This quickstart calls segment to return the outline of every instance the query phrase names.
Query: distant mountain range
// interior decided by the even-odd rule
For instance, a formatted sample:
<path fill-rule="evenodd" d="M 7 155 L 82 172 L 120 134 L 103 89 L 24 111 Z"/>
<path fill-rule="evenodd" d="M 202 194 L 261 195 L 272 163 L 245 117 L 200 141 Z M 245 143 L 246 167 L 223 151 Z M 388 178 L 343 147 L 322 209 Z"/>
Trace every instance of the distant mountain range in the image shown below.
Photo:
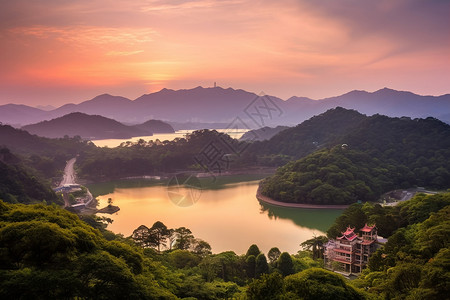
<path fill-rule="evenodd" d="M 43 121 L 36 124 L 29 125 L 22 127 L 22 129 L 39 136 L 51 138 L 58 138 L 66 136 L 72 137 L 79 136 L 84 139 L 99 139 L 122 138 L 129 138 L 137 136 L 148 136 L 154 133 L 171 133 L 175 130 L 168 124 L 158 120 L 150 120 L 142 124 L 130 126 L 125 125 L 117 121 L 98 115 L 89 115 L 82 113 L 77 112 L 71 113 L 64 116 L 47 121 Z"/>
<path fill-rule="evenodd" d="M 157 119 L 177 123 L 176 129 L 185 129 L 182 123 L 197 124 L 202 124 L 207 127 L 208 123 L 231 124 L 234 120 L 233 127 L 238 120 L 241 127 L 258 128 L 269 126 L 285 125 L 292 126 L 337 106 L 355 110 L 368 115 L 381 114 L 393 117 L 405 116 L 415 118 L 434 117 L 450 124 L 450 94 L 439 96 L 422 96 L 407 92 L 385 88 L 372 93 L 364 91 L 353 91 L 340 96 L 316 100 L 303 97 L 292 97 L 285 101 L 273 96 L 260 96 L 243 90 L 225 89 L 220 87 L 210 88 L 197 87 L 193 89 L 181 90 L 162 89 L 161 91 L 144 95 L 132 101 L 126 98 L 104 94 L 78 104 L 67 104 L 55 109 L 48 111 L 23 105 L 9 104 L 0 106 L 0 121 L 17 127 L 42 121 L 54 119 L 73 112 L 80 112 L 92 115 L 100 115 L 127 124 L 139 124 L 151 119 Z"/>

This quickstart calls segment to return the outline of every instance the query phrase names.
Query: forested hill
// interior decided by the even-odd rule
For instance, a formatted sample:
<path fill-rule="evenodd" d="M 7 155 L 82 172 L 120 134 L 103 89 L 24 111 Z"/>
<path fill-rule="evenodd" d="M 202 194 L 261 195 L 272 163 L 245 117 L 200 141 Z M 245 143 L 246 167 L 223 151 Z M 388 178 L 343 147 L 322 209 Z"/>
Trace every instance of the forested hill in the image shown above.
<path fill-rule="evenodd" d="M 256 153 L 258 156 L 267 155 L 286 155 L 292 158 L 300 158 L 320 148 L 335 144 L 340 137 L 356 129 L 367 117 L 354 110 L 345 109 L 341 107 L 337 107 L 326 112 L 311 118 L 294 127 L 281 131 L 269 140 L 253 143 L 248 152 Z"/>
<path fill-rule="evenodd" d="M 382 206 L 378 204 L 367 203 L 363 204 L 354 204 L 344 211 L 342 215 L 336 219 L 335 224 L 327 231 L 328 237 L 335 238 L 350 225 L 360 229 L 365 224 L 376 224 L 378 234 L 388 239 L 387 243 L 370 257 L 368 267 L 357 279 L 352 281 L 354 285 L 368 292 L 367 299 L 421 299 L 434 300 L 447 299 L 450 291 L 449 287 L 450 231 L 450 193 L 431 195 L 419 194 L 408 201 L 404 201 L 396 206 Z"/>
<path fill-rule="evenodd" d="M 403 143 L 404 147 L 412 146 L 417 147 L 423 141 L 430 142 L 432 147 L 440 149 L 449 145 L 449 125 L 433 118 L 422 119 L 398 118 L 393 118 L 381 115 L 366 116 L 356 111 L 337 107 L 314 117 L 294 127 L 282 131 L 274 136 L 270 140 L 253 143 L 249 151 L 259 156 L 270 155 L 285 155 L 292 159 L 297 159 L 311 153 L 320 148 L 331 147 L 340 143 L 352 143 L 352 148 L 365 149 L 369 148 L 378 149 L 383 149 L 392 144 Z M 446 137 L 441 141 L 432 141 L 436 137 Z"/>
<path fill-rule="evenodd" d="M 98 115 L 89 115 L 77 112 L 76 112 L 48 121 L 44 121 L 36 124 L 24 126 L 23 129 L 33 134 L 46 137 L 55 138 L 60 138 L 66 136 L 72 137 L 77 135 L 87 139 L 125 138 L 130 138 L 134 136 L 140 136 L 149 135 L 148 131 L 132 126 L 127 126 L 114 120 Z"/>
<path fill-rule="evenodd" d="M 42 155 L 53 156 L 62 155 L 72 157 L 81 151 L 95 147 L 95 145 L 89 143 L 81 140 L 80 138 L 67 138 L 53 139 L 41 137 L 33 135 L 26 131 L 14 128 L 8 125 L 0 125 L 0 145 L 8 148 L 15 153 L 30 155 Z"/>
<path fill-rule="evenodd" d="M 242 141 L 262 141 L 271 139 L 274 136 L 280 132 L 289 128 L 288 126 L 281 126 L 273 127 L 275 128 L 265 126 L 261 128 L 248 131 L 239 139 Z"/>
<path fill-rule="evenodd" d="M 85 152 L 95 150 L 96 146 L 89 142 L 81 140 L 81 138 L 67 138 L 53 139 L 40 137 L 30 134 L 26 131 L 17 129 L 7 125 L 0 125 L 0 148 L 6 148 L 19 157 L 23 166 L 26 166 L 29 171 L 41 182 L 47 181 L 49 186 L 51 179 L 58 183 L 61 178 L 61 173 L 64 168 L 67 160 L 77 156 L 83 157 Z M 0 174 L 2 179 L 7 176 L 4 174 Z"/>
<path fill-rule="evenodd" d="M 353 203 L 359 200 L 366 201 L 371 201 L 376 199 L 383 193 L 396 188 L 408 188 L 414 186 L 422 186 L 436 188 L 448 188 L 450 181 L 450 126 L 436 119 L 430 118 L 425 119 L 393 118 L 377 115 L 366 117 L 353 112 L 342 110 L 343 115 L 352 114 L 361 121 L 357 123 L 351 123 L 341 135 L 330 134 L 325 143 L 326 147 L 296 161 L 291 162 L 279 169 L 274 176 L 265 180 L 262 186 L 262 193 L 274 199 L 285 202 L 327 204 L 346 204 Z M 299 152 L 307 148 L 298 145 Z M 297 129 L 304 128 L 300 125 Z M 277 137 L 283 143 L 283 139 Z M 274 138 L 269 141 L 273 142 Z"/>
<path fill-rule="evenodd" d="M 44 200 L 48 203 L 54 202 L 60 204 L 62 204 L 50 187 L 49 183 L 43 182 L 37 175 L 32 173 L 35 172 L 32 168 L 26 167 L 21 159 L 14 155 L 6 148 L 0 148 L 0 198 L 7 202 L 16 203 L 18 202 L 23 203 L 42 202 Z"/>
<path fill-rule="evenodd" d="M 149 120 L 141 124 L 133 126 L 135 127 L 150 133 L 171 133 L 175 132 L 175 131 L 171 125 L 162 121 L 158 120 Z"/>

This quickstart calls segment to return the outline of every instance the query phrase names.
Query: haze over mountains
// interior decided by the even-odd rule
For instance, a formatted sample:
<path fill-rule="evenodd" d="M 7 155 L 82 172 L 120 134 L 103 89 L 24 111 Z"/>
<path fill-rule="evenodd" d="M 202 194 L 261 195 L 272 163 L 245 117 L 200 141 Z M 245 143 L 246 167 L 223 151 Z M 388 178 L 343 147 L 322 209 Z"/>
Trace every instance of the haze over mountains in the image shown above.
<path fill-rule="evenodd" d="M 362 113 L 369 115 L 377 113 L 393 117 L 407 116 L 414 118 L 434 117 L 450 124 L 450 94 L 439 96 L 423 96 L 401 91 L 385 88 L 372 93 L 364 91 L 353 91 L 340 96 L 316 100 L 303 97 L 292 97 L 285 101 L 273 96 L 259 97 L 255 94 L 243 90 L 225 89 L 220 87 L 210 88 L 197 87 L 193 89 L 181 90 L 162 89 L 161 91 L 141 96 L 133 101 L 124 97 L 104 94 L 78 104 L 67 104 L 55 109 L 48 111 L 23 105 L 9 104 L 0 106 L 0 121 L 4 123 L 19 126 L 36 123 L 45 120 L 50 120 L 74 112 L 80 112 L 92 115 L 99 115 L 128 124 L 139 124 L 151 119 L 157 119 L 178 123 L 177 129 L 184 129 L 178 124 L 187 122 L 220 123 L 228 123 L 239 117 L 249 128 L 258 128 L 264 126 L 286 125 L 290 126 L 298 124 L 311 117 L 338 106 L 357 110 Z M 267 115 L 264 120 L 260 119 L 260 115 Z"/>
<path fill-rule="evenodd" d="M 148 136 L 154 133 L 170 133 L 174 132 L 173 128 L 168 124 L 158 120 L 150 120 L 142 124 L 132 126 L 128 126 L 114 120 L 98 115 L 89 115 L 82 113 L 77 112 L 70 113 L 62 117 L 56 118 L 49 121 L 43 121 L 36 124 L 28 125 L 21 128 L 32 134 L 44 137 L 53 138 L 59 138 L 67 135 L 68 137 L 79 136 L 85 139 L 102 139 L 129 138 L 137 136 Z"/>

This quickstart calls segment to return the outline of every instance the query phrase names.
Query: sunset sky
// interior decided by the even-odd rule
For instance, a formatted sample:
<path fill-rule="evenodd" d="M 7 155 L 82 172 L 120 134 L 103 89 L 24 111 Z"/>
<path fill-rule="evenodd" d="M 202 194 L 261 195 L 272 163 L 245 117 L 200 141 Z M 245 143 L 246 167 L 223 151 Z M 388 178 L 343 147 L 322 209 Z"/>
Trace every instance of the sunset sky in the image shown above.
<path fill-rule="evenodd" d="M 450 93 L 450 1 L 444 0 L 341 0 L 252 1 L 230 0 L 157 1 L 149 0 L 0 0 L 0 104 L 18 103 L 36 106 L 49 104 L 57 106 L 70 102 L 78 103 L 104 93 L 123 96 L 134 99 L 143 94 L 157 91 L 165 87 L 175 89 L 212 86 L 215 81 L 221 86 L 274 95 L 285 99 L 293 95 L 310 97 L 316 99 L 342 94 L 355 89 L 372 91 L 385 87 L 422 94 L 435 95 Z"/>

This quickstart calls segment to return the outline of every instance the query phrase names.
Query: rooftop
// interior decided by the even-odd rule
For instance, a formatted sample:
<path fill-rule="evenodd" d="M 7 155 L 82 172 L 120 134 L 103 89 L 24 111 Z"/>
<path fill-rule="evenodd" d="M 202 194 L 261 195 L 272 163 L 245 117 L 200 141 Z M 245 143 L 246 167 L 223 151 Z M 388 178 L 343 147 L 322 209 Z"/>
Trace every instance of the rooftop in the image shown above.
<path fill-rule="evenodd" d="M 375 227 L 375 225 L 370 226 L 366 223 L 364 227 L 361 229 L 360 230 L 360 231 L 367 232 L 371 232 Z"/>

